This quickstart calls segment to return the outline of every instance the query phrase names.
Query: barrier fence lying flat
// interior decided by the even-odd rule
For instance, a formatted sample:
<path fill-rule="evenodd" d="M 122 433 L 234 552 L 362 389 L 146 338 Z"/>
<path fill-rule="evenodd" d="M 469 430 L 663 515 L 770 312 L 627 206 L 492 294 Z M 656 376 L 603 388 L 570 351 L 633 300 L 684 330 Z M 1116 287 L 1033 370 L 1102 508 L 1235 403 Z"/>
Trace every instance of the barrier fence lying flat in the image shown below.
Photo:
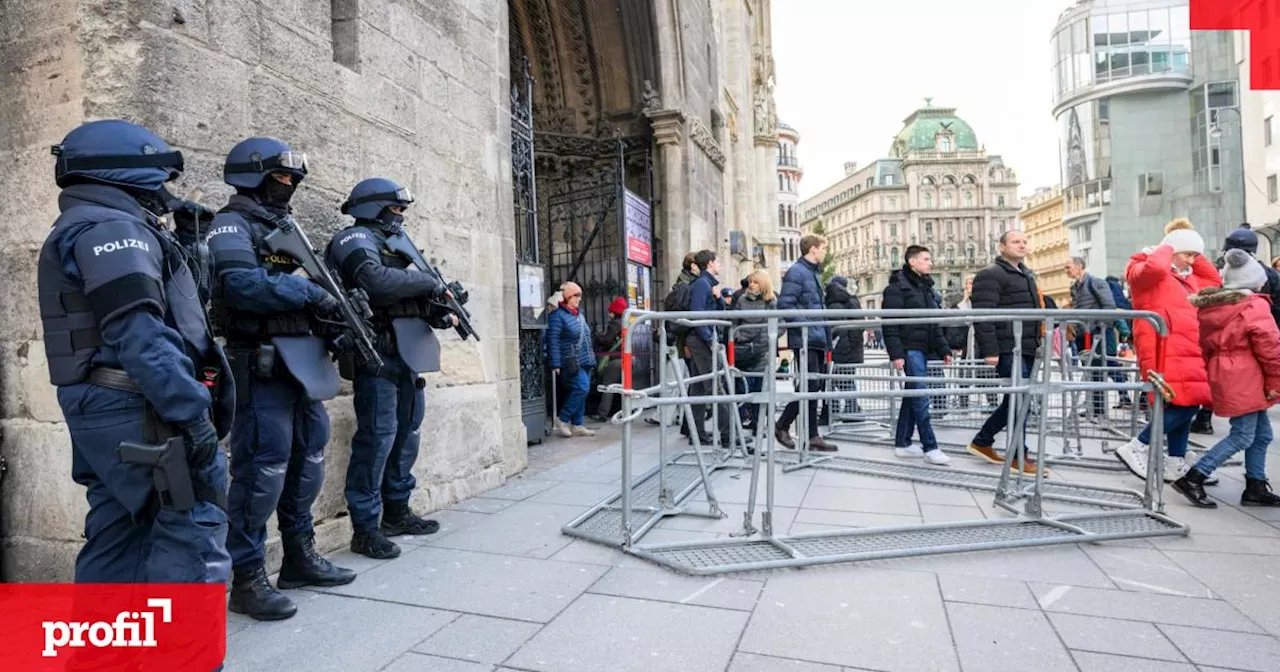
<path fill-rule="evenodd" d="M 1102 311 L 1018 311 L 1016 319 L 1005 311 L 944 311 L 744 311 L 667 313 L 630 310 L 624 319 L 629 329 L 646 322 L 659 337 L 658 383 L 646 389 L 631 388 L 631 340 L 623 336 L 623 384 L 601 388 L 622 395 L 622 410 L 612 419 L 622 430 L 620 490 L 563 526 L 564 533 L 602 543 L 688 574 L 707 574 L 894 557 L 1185 534 L 1189 528 L 1163 514 L 1163 450 L 1153 450 L 1143 491 L 1056 480 L 1048 467 L 1114 469 L 1115 459 L 1084 455 L 1082 438 L 1124 442 L 1140 430 L 1137 399 L 1151 396 L 1152 445 L 1163 446 L 1162 412 L 1169 393 L 1157 371 L 1142 379 L 1135 366 L 1110 361 L 1103 355 L 1077 357 L 1040 348 L 1027 375 L 1014 365 L 1004 379 L 984 359 L 932 363 L 924 376 L 907 376 L 885 358 L 857 364 L 831 364 L 810 372 L 806 356 L 796 357 L 791 391 L 779 386 L 777 348 L 767 347 L 764 360 L 739 369 L 733 346 L 712 343 L 710 370 L 689 372 L 667 336 L 667 325 L 709 326 L 725 332 L 728 344 L 763 330 L 769 344 L 777 344 L 785 329 L 799 330 L 803 343 L 815 328 L 835 333 L 923 324 L 1000 326 L 1011 330 L 1016 351 L 1004 355 L 1019 363 L 1022 329 L 1042 329 L 1046 335 L 1070 321 L 1086 328 L 1120 319 L 1146 320 L 1156 328 L 1162 348 L 1166 327 L 1154 313 Z M 816 469 L 990 492 L 993 505 L 1020 516 L 1013 520 L 986 520 L 781 535 L 774 530 L 776 479 L 781 472 Z M 784 404 L 823 402 L 829 413 L 830 438 L 852 445 L 890 445 L 905 402 L 917 397 L 931 397 L 937 428 L 975 429 L 996 410 L 1005 394 L 1010 398 L 1000 472 L 968 468 L 977 461 L 940 467 L 913 461 L 811 452 L 808 412 L 797 414 L 796 451 L 775 446 L 776 416 Z M 723 469 L 748 470 L 751 479 L 740 532 L 728 540 L 643 544 L 643 536 L 667 516 L 726 517 L 715 495 L 713 474 Z M 672 451 L 665 426 L 658 434 L 658 465 L 635 476 L 634 424 L 646 411 L 672 409 L 690 428 L 691 449 Z M 694 408 L 709 407 L 711 445 L 702 445 Z M 757 420 L 751 433 L 744 430 L 745 409 L 754 409 Z M 1049 514 L 1044 503 L 1075 508 Z M 1061 453 L 1048 451 L 1051 439 L 1062 443 Z M 961 444 L 950 444 L 947 451 L 965 453 Z"/>

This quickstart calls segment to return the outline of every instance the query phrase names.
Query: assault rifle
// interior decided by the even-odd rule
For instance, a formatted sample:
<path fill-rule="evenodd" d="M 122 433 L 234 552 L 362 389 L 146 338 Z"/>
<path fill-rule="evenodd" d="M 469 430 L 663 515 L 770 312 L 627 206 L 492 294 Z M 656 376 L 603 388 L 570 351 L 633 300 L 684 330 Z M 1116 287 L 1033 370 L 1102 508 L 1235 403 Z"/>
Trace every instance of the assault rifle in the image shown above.
<path fill-rule="evenodd" d="M 374 345 L 372 330 L 367 321 L 373 317 L 367 296 L 361 289 L 354 289 L 348 292 L 317 254 L 305 233 L 292 217 L 282 216 L 274 222 L 277 228 L 264 238 L 264 242 L 272 252 L 287 255 L 297 260 L 312 280 L 339 300 L 343 321 L 355 339 L 354 345 L 362 364 L 368 366 L 373 370 L 380 370 L 384 363 Z M 339 346 L 344 345 L 340 337 Z"/>
<path fill-rule="evenodd" d="M 429 264 L 401 228 L 396 227 L 393 233 L 386 238 L 386 244 L 389 249 L 407 258 L 419 271 L 430 274 L 443 286 L 449 289 L 453 295 L 446 295 L 439 302 L 457 318 L 455 330 L 463 341 L 472 336 L 477 341 L 481 340 L 470 321 L 470 314 L 462 305 L 466 300 L 466 293 L 458 283 L 447 283 L 438 269 Z"/>

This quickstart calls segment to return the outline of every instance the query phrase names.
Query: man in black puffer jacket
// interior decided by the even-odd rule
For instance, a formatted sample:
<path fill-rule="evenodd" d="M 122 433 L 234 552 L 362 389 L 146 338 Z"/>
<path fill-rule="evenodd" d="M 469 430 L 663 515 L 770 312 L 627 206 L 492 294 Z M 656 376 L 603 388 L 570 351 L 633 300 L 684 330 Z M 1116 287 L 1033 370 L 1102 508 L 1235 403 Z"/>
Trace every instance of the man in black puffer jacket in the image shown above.
<path fill-rule="evenodd" d="M 928 375 L 928 360 L 933 359 L 950 361 L 951 350 L 940 323 L 908 324 L 887 322 L 883 328 L 886 351 L 895 370 L 903 371 L 908 378 L 920 378 Z M 906 263 L 902 269 L 893 272 L 883 294 L 883 309 L 888 310 L 938 310 L 940 306 L 930 275 L 932 264 L 930 251 L 922 246 L 912 245 L 905 250 Z M 895 455 L 899 457 L 924 457 L 929 464 L 946 465 L 951 459 L 939 449 L 930 418 L 930 397 L 916 396 L 902 399 L 895 434 Z M 912 434 L 918 431 L 922 447 L 911 445 Z M 905 389 L 922 389 L 924 384 L 908 382 Z"/>
<path fill-rule="evenodd" d="M 1023 262 L 1029 251 L 1028 239 L 1022 231 L 1009 231 L 1001 236 L 997 261 L 975 275 L 971 299 L 973 309 L 1032 310 L 1043 308 L 1043 303 L 1034 274 Z M 1015 344 L 1012 322 L 978 322 L 975 326 L 977 354 L 990 366 L 995 366 L 1000 378 L 1012 378 Z M 994 450 L 995 436 L 1007 426 L 1011 395 L 1005 395 L 1000 405 L 986 421 L 968 447 L 970 453 L 996 464 L 1003 464 L 1003 458 Z M 1020 374 L 1023 381 L 1030 375 L 1037 350 L 1042 340 L 1041 323 L 1035 320 L 1022 322 Z M 1034 473 L 1035 467 L 1027 456 L 1024 473 Z M 1024 442 L 1025 437 L 1020 437 L 1014 445 Z"/>
<path fill-rule="evenodd" d="M 862 364 L 864 360 L 864 341 L 865 337 L 863 329 L 842 328 L 831 333 L 835 340 L 832 349 L 832 360 L 837 365 L 849 365 Z M 825 304 L 828 310 L 862 310 L 858 297 L 851 293 L 848 279 L 843 276 L 836 276 L 826 285 Z M 861 408 L 855 399 L 840 399 L 824 404 L 820 424 L 828 424 L 829 410 L 834 406 L 838 412 L 861 413 Z M 857 392 L 857 381 L 845 381 L 852 391 Z M 852 290 L 856 292 L 856 283 Z"/>

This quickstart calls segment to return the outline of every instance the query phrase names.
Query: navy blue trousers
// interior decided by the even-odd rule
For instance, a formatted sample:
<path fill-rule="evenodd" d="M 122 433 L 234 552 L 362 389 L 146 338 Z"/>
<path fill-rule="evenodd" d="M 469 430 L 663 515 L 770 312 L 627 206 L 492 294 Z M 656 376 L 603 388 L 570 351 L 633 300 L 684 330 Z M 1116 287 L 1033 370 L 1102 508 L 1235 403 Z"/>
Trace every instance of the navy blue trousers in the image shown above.
<path fill-rule="evenodd" d="M 329 437 L 329 419 L 322 403 L 308 399 L 299 385 L 290 379 L 279 377 L 271 379 L 252 378 L 245 389 L 237 389 L 237 410 L 231 433 L 231 483 L 228 501 L 229 534 L 227 544 L 235 567 L 261 565 L 264 561 L 268 519 L 273 511 L 277 513 L 280 532 L 285 536 L 309 534 L 313 531 L 312 505 L 321 491 L 324 474 L 324 449 Z"/>
<path fill-rule="evenodd" d="M 191 511 L 179 512 L 159 506 L 154 492 L 152 468 L 120 462 L 115 451 L 121 441 L 144 442 L 144 401 L 142 395 L 85 383 L 58 388 L 58 397 L 71 435 L 73 479 L 86 487 L 90 510 L 85 519 L 85 543 L 76 560 L 75 581 L 81 583 L 226 583 L 232 567 L 226 546 L 227 514 L 214 503 L 199 501 Z M 227 490 L 227 457 L 219 450 L 214 461 L 191 476 L 214 490 Z"/>
<path fill-rule="evenodd" d="M 420 430 L 424 415 L 425 399 L 423 388 L 419 386 L 420 377 L 406 366 L 399 357 L 384 356 L 386 377 L 358 373 L 354 385 L 354 403 L 357 419 L 357 429 L 352 442 L 352 452 L 346 476 L 345 495 L 355 531 L 371 531 L 379 526 L 383 502 L 406 502 L 417 484 L 412 471 L 419 452 Z"/>

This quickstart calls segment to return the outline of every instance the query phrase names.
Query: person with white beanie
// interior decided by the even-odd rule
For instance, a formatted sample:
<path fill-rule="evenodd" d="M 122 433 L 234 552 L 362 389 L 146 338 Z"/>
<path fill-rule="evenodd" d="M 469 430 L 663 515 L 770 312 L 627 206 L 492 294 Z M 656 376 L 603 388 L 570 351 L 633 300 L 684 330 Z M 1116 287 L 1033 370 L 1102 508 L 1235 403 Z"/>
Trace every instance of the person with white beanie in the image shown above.
<path fill-rule="evenodd" d="M 1221 287 L 1221 279 L 1213 265 L 1205 256 L 1205 242 L 1186 218 L 1172 220 L 1165 228 L 1166 235 L 1158 246 L 1145 249 L 1131 257 L 1126 273 L 1135 310 L 1156 312 L 1170 330 L 1162 348 L 1158 346 L 1159 338 L 1153 326 L 1145 320 L 1135 320 L 1133 335 L 1141 374 L 1145 379 L 1151 371 L 1159 372 L 1173 392 L 1173 400 L 1164 408 L 1163 423 L 1169 456 L 1163 474 L 1165 482 L 1172 482 L 1186 473 L 1188 467 L 1185 461 L 1191 423 L 1202 406 L 1210 406 L 1212 402 L 1206 368 L 1201 352 L 1199 326 L 1195 309 L 1187 298 L 1207 287 Z M 1151 429 L 1149 424 L 1134 438 L 1116 451 L 1117 458 L 1134 474 L 1145 480 Z"/>
<path fill-rule="evenodd" d="M 1280 400 L 1280 329 L 1272 318 L 1270 296 L 1261 292 L 1268 282 L 1267 270 L 1244 249 L 1231 249 L 1224 255 L 1223 288 L 1207 287 L 1189 298 L 1190 303 L 1198 309 L 1201 346 L 1207 366 L 1214 410 L 1218 415 L 1230 418 L 1230 433 L 1200 458 L 1172 487 L 1199 508 L 1216 508 L 1217 504 L 1203 489 L 1214 470 L 1234 454 L 1245 451 L 1246 486 L 1240 500 L 1241 506 L 1280 506 L 1280 498 L 1271 491 L 1265 469 L 1266 453 L 1273 437 L 1268 409 Z"/>

